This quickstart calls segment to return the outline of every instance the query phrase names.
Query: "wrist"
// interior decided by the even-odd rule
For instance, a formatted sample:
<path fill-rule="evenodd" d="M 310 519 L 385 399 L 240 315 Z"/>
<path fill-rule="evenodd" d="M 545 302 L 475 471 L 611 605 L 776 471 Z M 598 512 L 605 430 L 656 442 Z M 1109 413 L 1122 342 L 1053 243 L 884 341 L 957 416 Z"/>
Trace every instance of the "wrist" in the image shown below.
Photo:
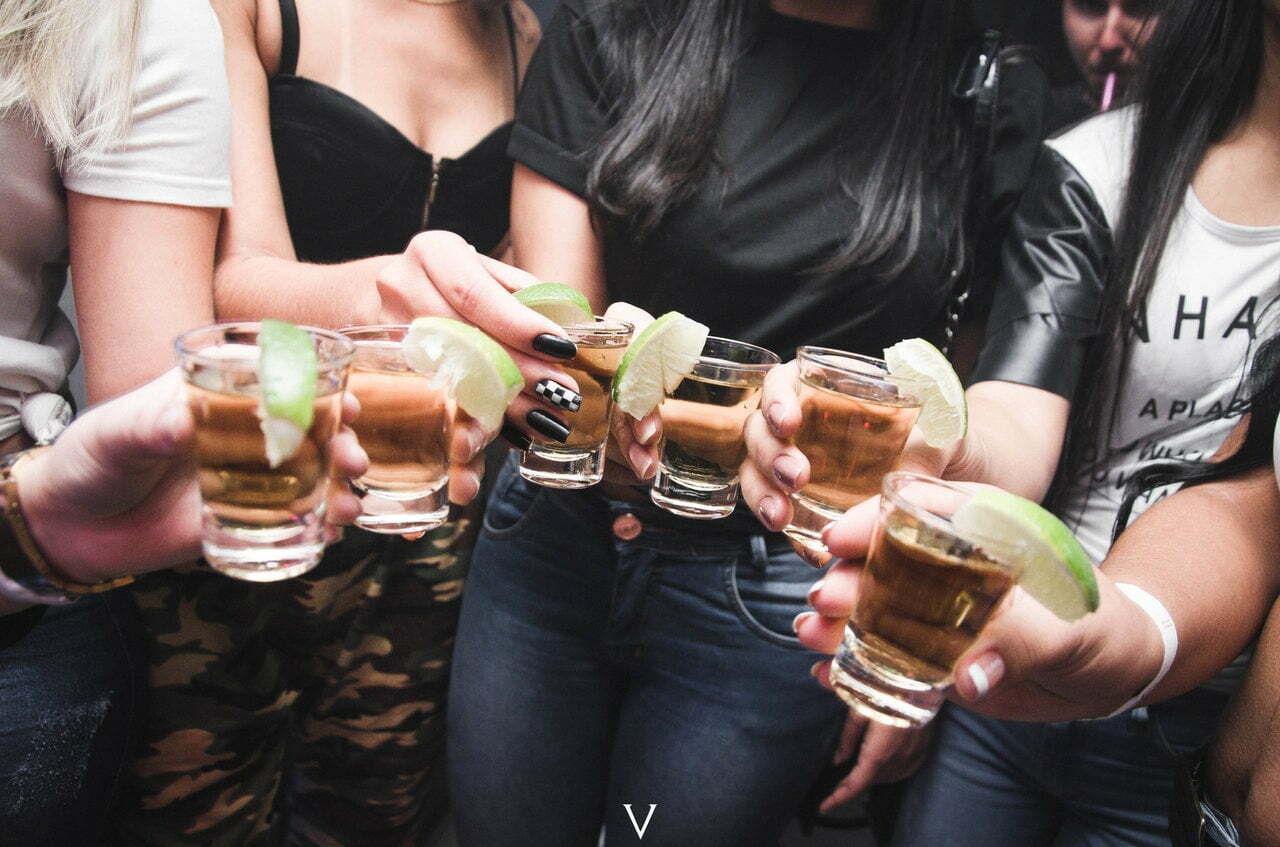
<path fill-rule="evenodd" d="M 1121 704 L 1112 703 L 1111 715 L 1123 713 L 1144 703 L 1165 678 L 1177 655 L 1178 639 L 1176 625 L 1167 610 L 1158 598 L 1139 586 L 1126 583 L 1114 583 L 1117 605 L 1124 613 L 1126 626 L 1111 636 L 1124 655 L 1117 657 L 1128 672 L 1115 690 L 1126 698 Z"/>

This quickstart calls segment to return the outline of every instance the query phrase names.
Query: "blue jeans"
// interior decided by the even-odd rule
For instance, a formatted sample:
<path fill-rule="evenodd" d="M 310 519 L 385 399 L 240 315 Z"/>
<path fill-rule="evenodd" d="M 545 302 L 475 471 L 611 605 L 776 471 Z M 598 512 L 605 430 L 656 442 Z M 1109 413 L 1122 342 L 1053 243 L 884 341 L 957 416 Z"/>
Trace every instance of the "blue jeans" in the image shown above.
<path fill-rule="evenodd" d="M 778 541 L 756 536 L 718 534 L 713 524 L 694 532 L 648 527 L 634 540 L 617 539 L 610 529 L 614 516 L 632 509 L 589 492 L 557 492 L 527 484 L 507 465 L 497 482 L 475 553 L 460 620 L 448 713 L 449 771 L 460 842 L 465 847 L 567 847 L 595 845 L 603 824 L 608 845 L 640 843 L 636 829 L 644 828 L 643 845 L 764 845 L 776 841 L 832 751 L 846 708 L 807 673 L 818 656 L 800 647 L 790 628 L 818 574 Z"/>
<path fill-rule="evenodd" d="M 18 642 L 0 652 L 0 844 L 75 846 L 103 844 L 101 835 L 127 770 L 143 686 L 144 652 L 137 620 L 128 592 L 118 591 L 47 609 L 39 623 Z"/>
<path fill-rule="evenodd" d="M 1195 751 L 1210 741 L 1227 699 L 1223 694 L 1197 689 L 1171 701 L 1104 720 L 1041 724 L 994 720 L 951 705 L 938 717 L 938 731 L 931 757 L 912 780 L 899 813 L 893 844 L 897 847 L 1007 847 L 1133 845 L 1169 845 L 1168 823 L 1176 758 Z"/>

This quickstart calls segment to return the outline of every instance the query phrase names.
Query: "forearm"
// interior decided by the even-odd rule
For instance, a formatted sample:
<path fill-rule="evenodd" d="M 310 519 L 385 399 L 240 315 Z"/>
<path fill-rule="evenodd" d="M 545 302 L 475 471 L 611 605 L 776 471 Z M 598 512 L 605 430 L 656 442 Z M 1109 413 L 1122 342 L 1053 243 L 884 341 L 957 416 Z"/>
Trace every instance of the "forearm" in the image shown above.
<path fill-rule="evenodd" d="M 1150 697 L 1151 702 L 1168 699 L 1207 681 L 1240 653 L 1257 634 L 1280 588 L 1273 552 L 1280 547 L 1280 498 L 1271 469 L 1264 468 L 1236 479 L 1189 488 L 1155 505 L 1138 519 L 1118 540 L 1102 566 L 1113 580 L 1135 584 L 1161 600 L 1178 629 L 1178 654 L 1172 668 Z"/>
<path fill-rule="evenodd" d="M 1056 470 L 1064 439 L 1069 405 L 1065 399 L 1043 390 L 1007 383 L 986 382 L 972 386 L 966 394 L 969 411 L 969 431 L 958 447 L 947 459 L 945 476 L 950 479 L 979 482 L 998 486 L 1037 502 L 1042 500 L 1048 491 Z"/>
<path fill-rule="evenodd" d="M 323 327 L 337 327 L 381 323 L 384 318 L 377 282 L 378 272 L 396 257 L 380 256 L 334 265 L 311 264 L 268 255 L 230 256 L 220 262 L 215 277 L 214 301 L 219 320 L 254 319 L 270 317 Z"/>

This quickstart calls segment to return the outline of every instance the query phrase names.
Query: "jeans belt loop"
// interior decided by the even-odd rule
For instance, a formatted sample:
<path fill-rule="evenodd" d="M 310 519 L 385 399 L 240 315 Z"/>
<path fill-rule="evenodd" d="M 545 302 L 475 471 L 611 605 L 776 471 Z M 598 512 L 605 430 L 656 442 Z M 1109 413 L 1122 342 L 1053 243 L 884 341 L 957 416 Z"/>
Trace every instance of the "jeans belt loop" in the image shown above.
<path fill-rule="evenodd" d="M 749 543 L 751 554 L 752 563 L 756 570 L 762 574 L 766 572 L 769 564 L 769 556 L 766 538 L 763 534 L 754 534 L 749 537 Z"/>

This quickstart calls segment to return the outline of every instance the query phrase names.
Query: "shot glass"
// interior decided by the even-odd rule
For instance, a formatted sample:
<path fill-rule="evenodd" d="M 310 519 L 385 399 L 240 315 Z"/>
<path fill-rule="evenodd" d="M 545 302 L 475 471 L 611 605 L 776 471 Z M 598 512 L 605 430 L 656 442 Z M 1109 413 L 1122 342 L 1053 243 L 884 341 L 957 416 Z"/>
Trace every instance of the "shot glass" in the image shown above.
<path fill-rule="evenodd" d="M 848 509 L 879 493 L 883 476 L 893 469 L 922 407 L 910 384 L 891 379 L 884 360 L 827 348 L 803 346 L 797 352 L 802 423 L 794 443 L 811 463 L 810 482 L 792 496 L 793 519 L 783 532 L 797 543 L 817 552 L 827 552 L 821 536 L 825 527 Z"/>
<path fill-rule="evenodd" d="M 921 726 L 933 719 L 953 681 L 954 667 L 1002 605 L 1020 575 L 1028 548 L 1023 541 L 961 534 L 952 525 L 951 516 L 974 495 L 972 491 L 917 474 L 898 471 L 884 476 L 880 512 L 860 584 L 855 610 L 836 653 L 831 676 L 835 690 L 846 703 L 873 720 L 900 727 Z"/>
<path fill-rule="evenodd" d="M 691 374 L 666 396 L 659 409 L 663 427 L 659 465 L 650 494 L 652 502 L 673 514 L 698 519 L 724 518 L 733 512 L 738 497 L 739 468 L 746 454 L 743 432 L 746 419 L 758 405 L 765 374 L 780 361 L 776 354 L 758 346 L 723 338 L 709 337 Z"/>
<path fill-rule="evenodd" d="M 414 371 L 404 360 L 402 344 L 408 325 L 348 327 L 340 332 L 355 344 L 347 388 L 360 401 L 361 412 L 352 427 L 369 457 L 369 471 L 352 484 L 361 501 L 362 513 L 354 523 L 363 529 L 382 534 L 408 534 L 438 528 L 448 517 L 449 442 L 455 411 L 454 402 L 445 380 L 438 375 Z"/>
<path fill-rule="evenodd" d="M 341 421 L 341 398 L 354 345 L 338 333 L 303 326 L 314 344 L 318 362 L 314 420 L 295 454 L 274 468 L 269 465 L 258 411 L 261 400 L 258 371 L 258 322 L 217 324 L 185 333 L 175 342 L 185 378 L 187 399 L 195 420 L 195 453 L 202 504 L 202 546 L 205 559 L 214 569 L 237 579 L 259 582 L 279 581 L 311 571 L 323 554 L 326 497 L 331 478 L 329 445 Z"/>
<path fill-rule="evenodd" d="M 571 432 L 566 443 L 553 442 L 535 435 L 529 448 L 523 452 L 519 470 L 524 479 L 546 487 L 562 489 L 579 489 L 595 485 L 603 478 L 607 445 L 613 408 L 612 387 L 614 376 L 633 335 L 633 324 L 597 316 L 593 321 L 564 327 L 566 334 L 577 346 L 577 355 L 561 367 L 577 381 L 582 399 L 581 407 L 570 419 Z"/>

